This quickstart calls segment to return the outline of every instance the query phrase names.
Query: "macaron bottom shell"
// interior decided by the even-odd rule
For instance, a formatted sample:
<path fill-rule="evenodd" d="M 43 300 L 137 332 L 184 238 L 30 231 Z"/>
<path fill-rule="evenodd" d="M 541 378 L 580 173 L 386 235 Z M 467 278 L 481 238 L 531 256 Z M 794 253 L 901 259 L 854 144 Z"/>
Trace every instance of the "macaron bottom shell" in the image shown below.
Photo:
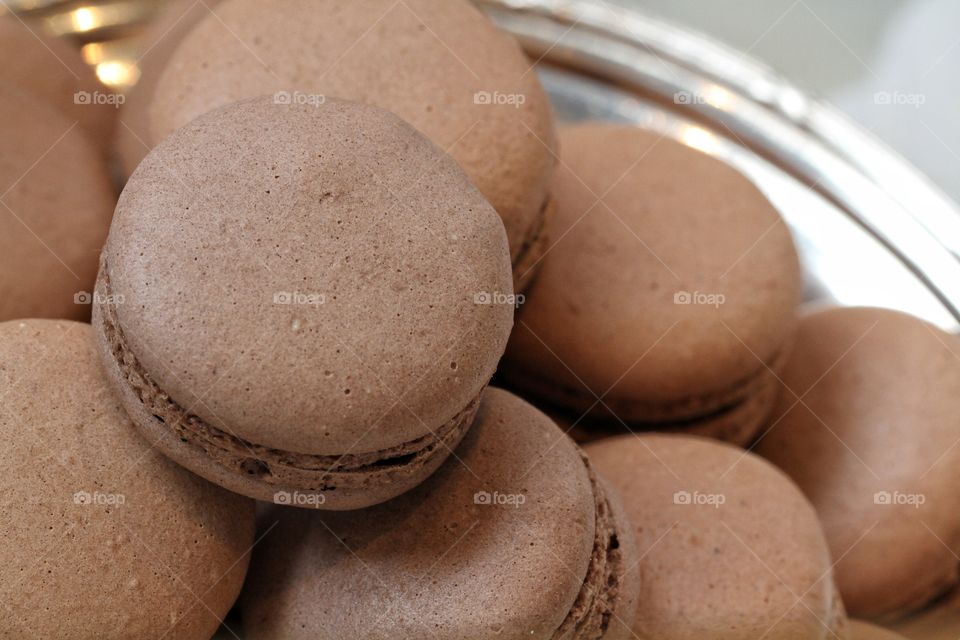
<path fill-rule="evenodd" d="M 92 322 L 110 382 L 134 424 L 148 440 L 172 459 L 193 472 L 220 486 L 254 499 L 310 508 L 337 510 L 359 509 L 389 500 L 413 488 L 434 472 L 465 435 L 479 407 L 479 395 L 449 421 L 424 437 L 387 450 L 359 454 L 315 455 L 275 450 L 246 441 L 208 423 L 178 404 L 155 383 L 139 364 L 135 354 L 127 346 L 115 315 L 115 307 L 110 303 L 109 267 L 104 261 L 98 281 L 99 303 L 94 305 Z"/>
<path fill-rule="evenodd" d="M 261 528 L 272 532 L 254 552 L 253 567 L 239 606 L 248 640 L 343 638 L 386 639 L 427 636 L 436 640 L 505 640 L 527 638 L 543 640 L 626 640 L 633 637 L 631 630 L 641 587 L 633 532 L 615 492 L 592 469 L 580 450 L 540 413 L 520 399 L 496 388 L 485 391 L 477 419 L 461 446 L 433 477 L 406 495 L 364 511 L 320 512 L 269 505 L 261 515 Z"/>
<path fill-rule="evenodd" d="M 646 403 L 624 403 L 609 398 L 583 395 L 578 391 L 539 379 L 530 374 L 507 376 L 507 380 L 521 395 L 548 399 L 548 413 L 578 442 L 589 442 L 626 433 L 659 432 L 704 436 L 747 447 L 768 422 L 775 408 L 780 391 L 779 374 L 786 361 L 786 349 L 770 365 L 766 365 L 750 379 L 738 382 L 723 392 L 692 398 L 681 403 L 657 406 Z M 589 407 L 584 413 L 575 413 L 568 408 L 572 404 Z M 563 397 L 558 403 L 553 399 Z"/>

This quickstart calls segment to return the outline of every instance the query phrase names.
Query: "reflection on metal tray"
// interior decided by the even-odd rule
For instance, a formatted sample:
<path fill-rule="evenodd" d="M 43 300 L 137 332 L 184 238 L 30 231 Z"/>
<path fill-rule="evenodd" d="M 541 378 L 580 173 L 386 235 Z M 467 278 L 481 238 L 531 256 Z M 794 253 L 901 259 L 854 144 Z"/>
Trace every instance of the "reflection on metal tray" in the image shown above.
<path fill-rule="evenodd" d="M 832 109 L 811 99 L 763 66 L 708 39 L 637 13 L 590 0 L 482 0 L 479 4 L 501 25 L 519 39 L 530 56 L 536 61 L 561 120 L 602 119 L 629 122 L 658 131 L 729 162 L 750 176 L 780 209 L 794 233 L 803 258 L 807 282 L 807 299 L 850 305 L 874 305 L 906 310 L 949 330 L 956 330 L 960 324 L 960 209 L 914 169 Z"/>

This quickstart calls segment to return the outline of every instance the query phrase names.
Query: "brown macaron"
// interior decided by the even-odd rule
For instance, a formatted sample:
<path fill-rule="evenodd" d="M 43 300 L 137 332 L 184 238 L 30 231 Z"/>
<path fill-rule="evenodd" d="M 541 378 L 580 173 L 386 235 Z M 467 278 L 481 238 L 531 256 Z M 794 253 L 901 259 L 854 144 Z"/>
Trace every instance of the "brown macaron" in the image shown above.
<path fill-rule="evenodd" d="M 104 379 L 90 325 L 50 320 L 0 322 L 0 434 L 5 444 L 4 468 L 0 480 L 3 516 L 0 520 L 0 598 L 0 635 L 6 638 L 69 638 L 73 640 L 138 640 L 164 637 L 182 640 L 209 640 L 233 604 L 243 582 L 254 537 L 254 502 L 216 487 L 167 460 L 136 434 Z"/>
<path fill-rule="evenodd" d="M 145 159 L 124 189 L 103 255 L 94 318 L 106 367 L 136 425 L 164 452 L 196 473 L 239 493 L 263 500 L 284 500 L 299 490 L 325 494 L 325 509 L 359 508 L 387 500 L 415 486 L 437 468 L 467 431 L 512 328 L 513 306 L 492 300 L 491 291 L 512 297 L 509 254 L 501 220 L 456 163 L 404 121 L 378 107 L 330 99 L 319 105 L 277 104 L 267 95 L 210 112 L 169 137 Z"/>
<path fill-rule="evenodd" d="M 728 444 L 693 436 L 651 434 L 621 436 L 588 445 L 586 450 L 597 470 L 618 493 L 635 529 L 643 581 L 634 628 L 635 637 L 662 640 L 758 640 L 807 640 L 844 638 L 845 614 L 832 579 L 830 553 L 814 510 L 802 493 L 784 474 L 760 458 Z"/>
<path fill-rule="evenodd" d="M 960 493 L 960 428 L 960 345 L 954 337 L 917 318 L 896 311 L 872 308 L 838 308 L 814 312 L 802 318 L 796 349 L 783 374 L 784 387 L 775 424 L 760 442 L 757 451 L 790 474 L 816 506 L 836 561 L 837 582 L 851 615 L 872 619 L 892 616 L 918 609 L 957 585 L 957 555 L 960 551 Z"/>
<path fill-rule="evenodd" d="M 676 430 L 716 437 L 742 444 L 750 441 L 775 405 L 776 372 L 790 344 L 801 287 L 799 261 L 790 233 L 776 209 L 744 175 L 712 157 L 660 135 L 629 126 L 589 122 L 561 130 L 562 165 L 552 186 L 558 209 L 546 232 L 553 241 L 521 309 L 502 369 L 507 382 L 532 398 L 568 412 L 572 423 L 596 423 L 597 428 Z"/>
<path fill-rule="evenodd" d="M 39 24 L 26 22 L 13 14 L 0 17 L 0 58 L 6 62 L 0 66 L 0 83 L 10 84 L 46 103 L 63 115 L 69 124 L 76 124 L 105 158 L 110 149 L 119 106 L 123 99 L 100 82 L 93 70 L 83 59 L 79 51 L 65 39 L 46 36 Z"/>
<path fill-rule="evenodd" d="M 241 604 L 244 628 L 250 640 L 281 638 L 286 640 L 338 638 L 464 640 L 617 640 L 631 638 L 630 628 L 640 586 L 635 545 L 619 504 L 577 448 L 545 415 L 515 396 L 496 388 L 485 392 L 477 420 L 453 457 L 425 483 L 398 499 L 360 512 L 326 513 L 275 507 L 262 518 L 266 533 L 254 556 Z"/>
<path fill-rule="evenodd" d="M 84 320 L 89 318 L 91 293 L 96 276 L 99 253 L 106 237 L 116 199 L 104 160 L 78 126 L 49 105 L 11 85 L 0 83 L 0 321 L 28 317 L 42 317 Z"/>
<path fill-rule="evenodd" d="M 330 96 L 374 104 L 401 116 L 457 160 L 504 220 L 518 282 L 526 280 L 542 246 L 541 232 L 548 208 L 550 179 L 555 165 L 553 124 L 549 102 L 529 61 L 512 38 L 499 30 L 467 0 L 366 0 L 357 3 L 338 0 L 286 0 L 281 3 L 265 3 L 260 0 L 223 0 L 184 35 L 159 76 L 147 81 L 152 88 L 152 100 L 131 102 L 122 119 L 133 123 L 148 148 L 201 114 L 236 100 L 269 94 L 291 103 L 314 103 Z M 127 167 L 135 166 L 146 152 L 142 145 L 121 143 Z"/>

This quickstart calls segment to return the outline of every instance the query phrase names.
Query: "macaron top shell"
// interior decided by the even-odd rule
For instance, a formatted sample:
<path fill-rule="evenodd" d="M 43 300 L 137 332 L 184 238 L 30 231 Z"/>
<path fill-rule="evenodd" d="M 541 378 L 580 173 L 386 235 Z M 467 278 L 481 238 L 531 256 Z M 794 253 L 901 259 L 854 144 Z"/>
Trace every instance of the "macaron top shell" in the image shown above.
<path fill-rule="evenodd" d="M 510 369 L 563 385 L 592 400 L 597 396 L 659 404 L 683 401 L 693 396 L 721 392 L 756 375 L 774 360 L 789 335 L 800 294 L 800 269 L 791 235 L 775 208 L 744 175 L 714 158 L 655 133 L 628 126 L 605 123 L 587 123 L 561 129 L 562 162 L 553 182 L 558 211 L 547 226 L 547 236 L 553 239 L 518 317 L 518 326 L 506 354 Z"/>
<path fill-rule="evenodd" d="M 48 320 L 0 322 L 0 391 L 3 395 L 0 428 L 6 452 L 0 482 L 4 516 L 0 521 L 0 588 L 5 606 L 0 609 L 0 628 L 11 637 L 129 640 L 166 636 L 191 640 L 209 640 L 240 591 L 254 534 L 254 502 L 215 487 L 164 458 L 135 433 L 103 377 L 90 325 Z"/>
<path fill-rule="evenodd" d="M 579 451 L 546 416 L 512 394 L 493 388 L 486 390 L 477 420 L 452 458 L 422 485 L 394 500 L 363 511 L 330 513 L 275 507 L 262 518 L 263 527 L 273 527 L 255 551 L 251 572 L 241 603 L 245 629 L 252 640 L 264 638 L 422 638 L 476 640 L 551 639 L 564 622 L 583 587 L 592 553 L 596 523 L 593 489 Z"/>
<path fill-rule="evenodd" d="M 816 505 L 837 563 L 837 582 L 852 614 L 870 618 L 913 610 L 956 584 L 960 526 L 956 514 L 960 506 L 960 451 L 957 447 L 960 406 L 960 345 L 956 338 L 915 317 L 896 311 L 872 308 L 836 308 L 811 313 L 801 320 L 796 349 L 782 376 L 784 385 L 775 425 L 760 442 L 757 451 L 788 472 Z"/>
<path fill-rule="evenodd" d="M 512 305 L 476 303 L 480 293 L 512 291 L 509 256 L 501 221 L 456 163 L 396 116 L 375 107 L 329 99 L 323 105 L 277 104 L 267 95 L 206 114 L 165 140 L 140 166 L 123 192 L 104 253 L 101 282 L 117 300 L 116 320 L 144 370 L 177 404 L 215 427 L 250 442 L 280 450 L 312 454 L 362 453 L 383 450 L 432 433 L 476 398 L 493 373 L 512 326 Z"/>
<path fill-rule="evenodd" d="M 514 258 L 541 217 L 554 165 L 552 120 L 549 104 L 533 69 L 514 40 L 503 33 L 466 0 L 366 0 L 360 3 L 337 0 L 291 0 L 268 4 L 258 0 L 224 0 L 183 39 L 156 84 L 155 97 L 149 107 L 149 144 L 155 144 L 175 129 L 206 112 L 231 101 L 282 91 L 293 101 L 309 101 L 323 95 L 376 104 L 404 118 L 459 161 L 479 189 L 503 217 Z"/>
<path fill-rule="evenodd" d="M 845 622 L 830 572 L 831 561 L 828 548 L 813 508 L 796 486 L 781 472 L 759 457 L 727 444 L 692 436 L 656 435 L 627 435 L 588 444 L 586 450 L 595 467 L 621 495 L 626 510 L 635 527 L 644 580 L 634 630 L 639 637 L 666 640 L 709 638 L 720 640 L 752 640 L 762 637 L 790 640 L 835 638 Z"/>
<path fill-rule="evenodd" d="M 38 25 L 29 26 L 14 15 L 0 18 L 0 59 L 8 62 L 0 66 L 0 83 L 9 83 L 45 102 L 62 114 L 72 125 L 75 121 L 97 149 L 105 153 L 109 149 L 117 113 L 117 98 L 105 85 L 101 84 L 91 67 L 85 63 L 79 51 L 64 39 L 47 37 Z M 110 103 L 103 100 L 110 97 Z"/>
<path fill-rule="evenodd" d="M 11 85 L 0 84 L 0 193 L 4 193 L 0 214 L 0 320 L 29 317 L 85 319 L 90 315 L 89 296 L 95 280 L 99 253 L 108 231 L 115 198 L 105 162 L 82 131 L 53 107 Z"/>

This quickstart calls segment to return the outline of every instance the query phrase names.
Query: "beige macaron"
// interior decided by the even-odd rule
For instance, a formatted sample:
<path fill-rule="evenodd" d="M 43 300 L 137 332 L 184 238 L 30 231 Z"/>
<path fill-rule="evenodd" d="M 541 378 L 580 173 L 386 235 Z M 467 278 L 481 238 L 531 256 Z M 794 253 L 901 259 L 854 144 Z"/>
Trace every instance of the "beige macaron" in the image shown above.
<path fill-rule="evenodd" d="M 83 59 L 79 51 L 65 39 L 48 37 L 44 32 L 40 23 L 26 22 L 17 16 L 10 14 L 0 18 L 0 59 L 5 60 L 0 66 L 0 83 L 9 83 L 45 102 L 62 114 L 70 124 L 77 124 L 105 158 L 110 149 L 119 106 L 123 99 L 100 82 L 93 70 Z"/>
<path fill-rule="evenodd" d="M 88 319 L 99 254 L 107 234 L 116 199 L 104 159 L 78 126 L 53 107 L 11 85 L 0 83 L 0 320 L 29 317 L 45 317 L 83 320 Z"/>
<path fill-rule="evenodd" d="M 660 640 L 756 640 L 761 637 L 779 640 L 844 639 L 845 615 L 832 579 L 829 549 L 812 506 L 789 478 L 764 460 L 728 444 L 692 436 L 648 434 L 620 436 L 588 445 L 586 451 L 597 470 L 618 492 L 636 531 L 642 583 L 634 631 L 636 637 Z"/>
<path fill-rule="evenodd" d="M 234 603 L 243 582 L 254 537 L 254 502 L 223 490 L 168 461 L 136 433 L 104 378 L 90 325 L 64 321 L 27 320 L 0 323 L 0 432 L 5 448 L 3 471 L 0 475 L 0 566 L 0 636 L 7 638 L 61 638 L 75 640 L 141 640 L 145 638 L 209 639 Z"/>
<path fill-rule="evenodd" d="M 553 182 L 558 211 L 549 224 L 547 235 L 553 240 L 522 306 L 501 371 L 509 384 L 532 399 L 568 413 L 569 422 L 599 430 L 675 430 L 711 436 L 741 444 L 749 442 L 772 411 L 777 390 L 776 375 L 791 342 L 801 287 L 799 260 L 790 232 L 777 210 L 745 175 L 717 159 L 659 134 L 630 126 L 606 123 L 588 123 L 567 127 L 561 131 L 562 165 Z"/>
<path fill-rule="evenodd" d="M 157 77 L 143 79 L 152 92 L 152 99 L 132 101 L 122 118 L 149 148 L 200 114 L 233 101 L 270 93 L 291 103 L 314 103 L 330 96 L 375 104 L 401 116 L 457 160 L 504 220 L 517 279 L 526 281 L 542 245 L 541 232 L 548 207 L 550 180 L 555 165 L 553 124 L 549 103 L 534 70 L 515 41 L 495 26 L 466 0 L 366 0 L 357 3 L 338 0 L 285 0 L 281 3 L 266 3 L 261 0 L 225 0 L 215 5 L 180 41 Z M 128 169 L 136 165 L 146 152 L 144 145 L 120 143 Z"/>
<path fill-rule="evenodd" d="M 783 374 L 784 391 L 773 428 L 760 442 L 757 450 L 792 476 L 816 506 L 834 556 L 838 585 L 851 615 L 872 619 L 914 611 L 957 585 L 957 554 L 960 550 L 960 445 L 960 347 L 957 338 L 919 319 L 899 312 L 872 308 L 836 308 L 811 313 L 803 318 L 795 351 Z"/>

